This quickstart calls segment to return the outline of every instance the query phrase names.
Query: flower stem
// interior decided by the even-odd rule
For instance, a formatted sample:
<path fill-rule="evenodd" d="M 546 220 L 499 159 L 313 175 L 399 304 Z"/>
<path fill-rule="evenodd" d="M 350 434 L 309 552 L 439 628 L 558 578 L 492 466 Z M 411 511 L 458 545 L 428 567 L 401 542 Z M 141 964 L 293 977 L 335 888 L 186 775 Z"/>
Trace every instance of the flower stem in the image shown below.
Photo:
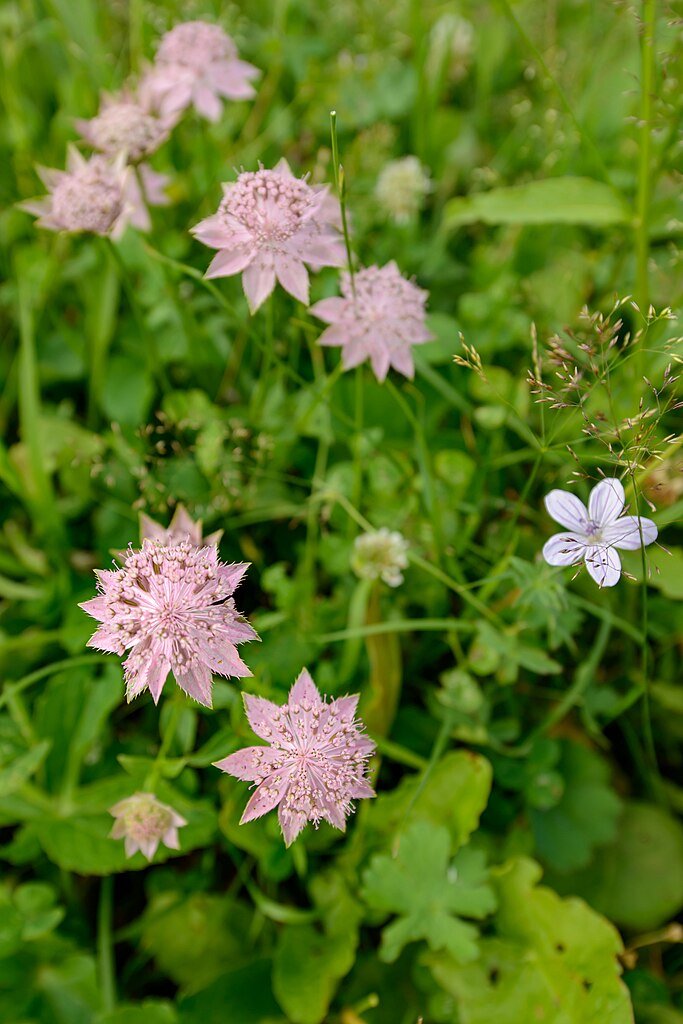
<path fill-rule="evenodd" d="M 175 737 L 181 714 L 184 708 L 184 700 L 179 689 L 173 698 L 169 719 L 155 760 L 145 780 L 144 789 L 149 792 L 154 793 L 162 773 L 167 756 Z"/>
<path fill-rule="evenodd" d="M 656 0 L 643 0 L 641 54 L 641 86 L 639 124 L 639 153 L 635 221 L 636 279 L 635 296 L 642 315 L 647 318 L 650 303 L 649 292 L 649 216 L 651 196 L 652 111 L 655 69 L 655 42 Z"/>
<path fill-rule="evenodd" d="M 115 970 L 112 935 L 113 875 L 103 877 L 101 882 L 98 912 L 97 939 L 97 955 L 99 979 L 103 1008 L 107 1014 L 112 1012 L 116 1004 Z"/>
<path fill-rule="evenodd" d="M 346 182 L 343 167 L 340 162 L 337 132 L 337 116 L 336 111 L 330 111 L 330 119 L 332 154 L 334 181 L 340 205 L 343 235 L 346 249 L 348 267 L 353 297 L 356 295 L 352 252 L 351 248 L 346 209 Z"/>

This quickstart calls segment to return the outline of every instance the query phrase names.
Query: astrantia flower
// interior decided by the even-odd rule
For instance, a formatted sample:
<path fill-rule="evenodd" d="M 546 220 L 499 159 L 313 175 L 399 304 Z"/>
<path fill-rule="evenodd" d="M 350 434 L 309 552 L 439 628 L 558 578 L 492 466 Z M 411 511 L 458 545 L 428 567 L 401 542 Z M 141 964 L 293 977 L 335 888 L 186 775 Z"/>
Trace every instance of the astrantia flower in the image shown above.
<path fill-rule="evenodd" d="M 112 806 L 109 811 L 116 820 L 109 837 L 115 839 L 125 838 L 125 851 L 127 857 L 132 857 L 139 849 L 148 861 L 152 860 L 160 843 L 173 850 L 179 849 L 178 829 L 186 825 L 186 820 L 178 814 L 169 806 L 162 803 L 151 793 L 138 792 Z"/>
<path fill-rule="evenodd" d="M 187 541 L 197 547 L 210 547 L 219 544 L 224 530 L 218 530 L 203 538 L 202 520 L 194 521 L 188 513 L 182 504 L 178 504 L 168 527 L 164 527 L 142 512 L 140 518 L 141 542 L 146 539 L 166 545 L 171 545 Z"/>
<path fill-rule="evenodd" d="M 125 193 L 127 208 L 126 214 L 128 222 L 140 231 L 148 231 L 151 227 L 151 218 L 148 210 L 148 206 L 169 206 L 170 200 L 166 193 L 166 189 L 171 180 L 169 176 L 154 170 L 147 164 L 142 163 L 133 168 L 128 178 Z"/>
<path fill-rule="evenodd" d="M 398 224 L 405 224 L 411 221 L 424 205 L 424 199 L 431 189 L 431 179 L 416 156 L 407 156 L 387 164 L 380 173 L 375 189 L 375 194 L 380 204 L 387 214 Z"/>
<path fill-rule="evenodd" d="M 544 545 L 543 556 L 548 563 L 555 566 L 574 565 L 584 561 L 590 574 L 600 587 L 612 587 L 620 580 L 621 562 L 617 549 L 635 550 L 656 540 L 658 533 L 655 523 L 647 518 L 624 515 L 625 495 L 621 482 L 616 479 L 604 479 L 593 488 L 589 497 L 588 508 L 573 493 L 561 490 L 552 490 L 545 499 L 545 506 L 552 518 L 570 531 L 554 535 Z"/>
<path fill-rule="evenodd" d="M 90 647 L 121 655 L 131 650 L 124 664 L 127 697 L 129 701 L 147 688 L 157 703 L 169 672 L 173 672 L 176 682 L 187 694 L 205 706 L 211 706 L 212 672 L 223 676 L 244 677 L 252 674 L 237 653 L 236 644 L 258 638 L 254 630 L 236 609 L 231 596 L 248 567 L 248 563 L 226 565 L 220 561 L 215 547 L 197 547 L 188 541 L 167 546 L 157 541 L 144 540 L 141 549 L 127 554 L 123 567 L 115 571 L 97 570 L 100 595 L 79 605 L 101 624 L 88 643 Z"/>
<path fill-rule="evenodd" d="M 354 276 L 355 296 L 349 273 L 341 274 L 341 289 L 343 297 L 333 297 L 321 300 L 312 306 L 310 311 L 320 319 L 332 325 L 318 339 L 319 344 L 329 346 L 343 346 L 342 359 L 344 368 L 348 369 L 370 359 L 374 373 L 379 381 L 385 380 L 390 366 L 411 379 L 414 375 L 414 363 L 411 348 L 433 338 L 425 323 L 425 304 L 429 294 L 402 276 L 395 262 L 391 261 L 382 268 L 374 266 L 358 271 Z"/>
<path fill-rule="evenodd" d="M 363 534 L 356 538 L 351 561 L 352 567 L 359 577 L 372 580 L 381 579 L 391 587 L 398 587 L 403 581 L 402 570 L 408 566 L 408 543 L 399 532 L 382 528 L 376 531 Z"/>
<path fill-rule="evenodd" d="M 50 194 L 38 200 L 21 203 L 22 208 L 38 216 L 38 225 L 53 231 L 84 232 L 117 237 L 125 227 L 127 210 L 126 193 L 130 172 L 125 166 L 125 161 L 120 157 L 113 161 L 102 155 L 96 155 L 87 160 L 73 147 L 69 148 L 66 171 L 54 169 L 39 168 L 38 172 Z"/>
<path fill-rule="evenodd" d="M 150 100 L 162 114 L 176 114 L 193 105 L 199 114 L 212 121 L 218 120 L 222 110 L 221 97 L 235 100 L 248 99 L 256 94 L 251 82 L 261 74 L 256 67 L 238 58 L 237 49 L 232 39 L 217 25 L 201 21 L 190 21 L 176 26 L 163 36 L 157 51 L 155 64 L 146 74 L 141 85 L 141 94 Z"/>
<path fill-rule="evenodd" d="M 98 114 L 90 120 L 80 119 L 76 121 L 76 126 L 83 139 L 92 147 L 109 156 L 114 156 L 124 152 L 129 163 L 135 163 L 155 152 L 167 138 L 175 120 L 171 117 L 162 117 L 146 108 L 145 104 L 130 93 L 123 93 L 117 97 L 104 94 Z"/>
<path fill-rule="evenodd" d="M 247 716 L 253 731 L 270 745 L 245 748 L 216 763 L 216 767 L 237 778 L 256 783 L 257 787 L 242 815 L 241 824 L 260 817 L 277 806 L 279 821 L 286 844 L 290 845 L 309 820 L 317 826 L 322 819 L 344 832 L 353 800 L 375 795 L 366 778 L 367 763 L 376 745 L 362 732 L 362 725 L 354 718 L 359 695 L 327 700 L 322 698 L 309 673 L 303 669 L 290 691 L 287 703 L 281 707 L 264 698 L 243 694 Z"/>
<path fill-rule="evenodd" d="M 274 169 L 240 173 L 236 182 L 223 184 L 224 196 L 217 212 L 192 228 L 192 233 L 207 246 L 219 250 L 206 272 L 206 278 L 226 277 L 243 271 L 242 284 L 252 313 L 256 311 L 274 288 L 277 279 L 285 290 L 305 304 L 309 302 L 309 280 L 305 262 L 317 269 L 323 266 L 342 266 L 345 260 L 344 246 L 337 227 L 338 205 L 330 200 L 327 187 L 313 187 L 304 180 L 295 178 L 286 162 L 282 159 Z"/>

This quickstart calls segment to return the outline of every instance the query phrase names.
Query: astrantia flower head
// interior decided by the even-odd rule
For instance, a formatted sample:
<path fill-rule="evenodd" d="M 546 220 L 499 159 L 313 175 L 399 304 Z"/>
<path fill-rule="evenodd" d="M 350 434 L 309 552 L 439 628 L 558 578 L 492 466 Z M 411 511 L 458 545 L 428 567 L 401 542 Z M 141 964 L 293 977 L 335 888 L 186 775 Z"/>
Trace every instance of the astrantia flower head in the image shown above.
<path fill-rule="evenodd" d="M 104 94 L 98 115 L 88 120 L 81 119 L 76 121 L 76 126 L 83 139 L 92 147 L 109 156 L 114 156 L 124 152 L 129 163 L 135 163 L 155 152 L 166 139 L 174 123 L 174 117 L 161 117 L 147 109 L 143 103 L 130 93 L 123 93 L 117 97 Z"/>
<path fill-rule="evenodd" d="M 157 703 L 169 672 L 173 672 L 176 682 L 189 696 L 206 706 L 211 706 L 212 672 L 223 676 L 244 677 L 252 674 L 237 653 L 236 644 L 258 638 L 254 630 L 236 609 L 232 595 L 248 567 L 247 563 L 225 565 L 220 561 L 215 547 L 197 547 L 188 541 L 170 545 L 144 539 L 141 550 L 128 553 L 122 568 L 115 571 L 96 570 L 101 594 L 79 606 L 101 623 L 87 646 L 121 655 L 130 650 L 124 665 L 128 701 L 148 688 Z"/>
<path fill-rule="evenodd" d="M 234 41 L 217 25 L 197 20 L 177 25 L 163 36 L 157 51 L 155 64 L 146 74 L 141 85 L 141 94 L 163 114 L 176 114 L 193 105 L 200 115 L 212 121 L 218 120 L 222 110 L 221 96 L 235 101 L 250 98 L 256 93 L 251 82 L 261 73 L 252 65 L 239 59 Z"/>
<path fill-rule="evenodd" d="M 559 566 L 575 565 L 585 561 L 588 572 L 600 587 L 612 587 L 620 580 L 621 562 L 617 549 L 635 550 L 656 540 L 658 533 L 655 523 L 647 518 L 624 515 L 625 495 L 623 486 L 618 479 L 604 479 L 593 488 L 589 496 L 588 509 L 574 493 L 561 490 L 552 490 L 545 499 L 545 506 L 552 518 L 570 531 L 554 535 L 544 544 L 543 557 L 550 565 Z"/>
<path fill-rule="evenodd" d="M 431 189 L 431 179 L 416 156 L 407 156 L 386 164 L 378 178 L 375 190 L 375 194 L 384 211 L 398 224 L 408 224 L 423 207 L 425 198 Z"/>
<path fill-rule="evenodd" d="M 111 838 L 118 839 L 124 838 L 126 857 L 132 857 L 139 849 L 148 861 L 152 860 L 160 843 L 173 850 L 179 849 L 178 829 L 186 825 L 186 820 L 178 814 L 169 806 L 162 803 L 151 793 L 138 792 L 112 806 L 109 811 L 116 820 L 110 834 Z"/>
<path fill-rule="evenodd" d="M 351 563 L 354 570 L 359 577 L 372 580 L 381 579 L 391 587 L 398 587 L 403 581 L 402 570 L 408 566 L 408 543 L 399 532 L 382 528 L 376 531 L 359 535 L 355 540 Z"/>
<path fill-rule="evenodd" d="M 329 346 L 343 346 L 342 359 L 344 368 L 348 369 L 370 359 L 373 370 L 379 382 L 385 380 L 390 366 L 410 379 L 414 376 L 413 345 L 424 343 L 432 338 L 425 321 L 425 307 L 428 293 L 402 276 L 395 262 L 391 261 L 383 267 L 372 266 L 357 272 L 354 278 L 355 292 L 348 272 L 341 275 L 342 296 L 324 299 L 311 306 L 311 313 L 331 325 L 318 340 L 319 344 Z"/>
<path fill-rule="evenodd" d="M 309 673 L 303 669 L 290 691 L 287 703 L 281 707 L 261 697 L 244 694 L 247 717 L 254 732 L 270 745 L 245 748 L 216 763 L 216 767 L 237 778 L 253 782 L 257 787 L 242 815 L 241 824 L 260 817 L 277 806 L 279 821 L 286 844 L 290 845 L 309 820 L 317 826 L 322 819 L 344 832 L 353 800 L 375 795 L 366 778 L 367 763 L 376 745 L 362 732 L 362 726 L 355 718 L 358 695 L 328 700 L 322 698 Z"/>
<path fill-rule="evenodd" d="M 102 155 L 96 155 L 87 160 L 73 147 L 69 148 L 66 171 L 54 169 L 39 168 L 39 174 L 49 191 L 49 195 L 41 199 L 21 203 L 22 208 L 38 216 L 38 225 L 53 231 L 85 232 L 116 237 L 122 232 L 126 221 L 126 192 L 129 174 L 121 157 L 114 161 Z"/>
<path fill-rule="evenodd" d="M 309 280 L 305 262 L 317 269 L 323 266 L 342 266 L 345 259 L 343 243 L 337 227 L 338 204 L 330 200 L 326 186 L 314 187 L 293 175 L 286 161 L 281 160 L 275 168 L 241 173 L 236 182 L 223 185 L 224 196 L 217 213 L 197 224 L 191 231 L 205 245 L 218 250 L 206 273 L 207 278 L 226 277 L 243 271 L 242 283 L 251 312 L 255 312 L 273 290 L 277 279 L 285 290 L 305 304 L 309 302 Z"/>
<path fill-rule="evenodd" d="M 224 530 L 218 530 L 203 538 L 202 520 L 194 521 L 182 504 L 178 504 L 168 527 L 164 527 L 142 512 L 140 518 L 141 542 L 146 539 L 166 545 L 171 545 L 187 541 L 197 547 L 209 547 L 217 545 L 221 539 Z"/>

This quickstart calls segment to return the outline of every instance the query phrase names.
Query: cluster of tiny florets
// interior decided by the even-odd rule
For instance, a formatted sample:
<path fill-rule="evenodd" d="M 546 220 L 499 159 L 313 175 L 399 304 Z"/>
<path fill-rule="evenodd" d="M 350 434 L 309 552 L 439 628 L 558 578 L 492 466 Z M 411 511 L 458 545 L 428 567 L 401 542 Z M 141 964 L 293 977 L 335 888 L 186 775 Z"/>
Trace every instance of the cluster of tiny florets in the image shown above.
<path fill-rule="evenodd" d="M 218 214 L 237 219 L 247 227 L 260 242 L 276 243 L 290 238 L 300 227 L 303 220 L 317 202 L 317 194 L 305 180 L 286 176 L 276 171 L 262 168 L 255 172 L 242 172 L 234 184 L 229 187 L 219 206 Z"/>
<path fill-rule="evenodd" d="M 351 566 L 359 577 L 372 580 L 382 579 L 388 586 L 397 587 L 404 581 L 402 572 L 408 565 L 408 544 L 402 534 L 396 531 L 391 531 L 387 528 L 382 528 L 376 531 L 362 534 L 356 538 L 351 559 Z"/>
<path fill-rule="evenodd" d="M 126 855 L 131 858 L 139 849 L 148 860 L 152 859 L 160 843 L 176 851 L 179 847 L 178 829 L 186 825 L 187 821 L 171 807 L 160 802 L 153 793 L 138 792 L 114 805 L 109 811 L 116 820 L 110 834 L 113 839 L 124 839 Z"/>
<path fill-rule="evenodd" d="M 425 198 L 431 189 L 431 178 L 416 156 L 407 156 L 387 164 L 380 173 L 375 190 L 375 195 L 386 214 L 399 224 L 405 224 L 414 219 L 424 205 Z"/>
<path fill-rule="evenodd" d="M 123 179 L 120 170 L 114 167 L 103 156 L 94 156 L 90 160 L 71 170 L 59 174 L 51 191 L 49 217 L 51 223 L 47 225 L 69 232 L 90 232 L 104 236 L 111 232 L 122 213 L 124 205 Z"/>
<path fill-rule="evenodd" d="M 168 135 L 169 124 L 148 110 L 131 98 L 110 101 L 103 104 L 97 115 L 88 121 L 79 122 L 80 131 L 86 141 L 96 149 L 106 154 L 115 155 L 124 151 L 129 162 L 134 163 L 156 151 Z"/>
<path fill-rule="evenodd" d="M 124 665 L 129 700 L 147 687 L 157 701 L 169 672 L 173 671 L 177 683 L 192 697 L 207 706 L 211 705 L 211 673 L 240 677 L 251 674 L 236 652 L 236 644 L 256 638 L 255 632 L 237 611 L 231 595 L 247 568 L 246 564 L 228 565 L 221 563 L 215 547 L 197 547 L 187 540 L 172 546 L 144 539 L 141 550 L 130 552 L 120 570 L 98 573 L 101 595 L 81 606 L 101 623 L 88 645 L 120 655 L 131 650 Z"/>
<path fill-rule="evenodd" d="M 342 297 L 321 300 L 311 308 L 311 313 L 332 325 L 320 336 L 319 345 L 342 346 L 344 367 L 349 368 L 369 359 L 375 374 L 380 381 L 384 380 L 390 367 L 411 378 L 414 374 L 413 345 L 427 342 L 432 336 L 425 322 L 427 293 L 402 275 L 394 261 L 382 267 L 372 266 L 358 271 L 353 278 L 346 272 L 341 275 Z"/>
<path fill-rule="evenodd" d="M 269 746 L 246 748 L 217 763 L 218 767 L 238 778 L 254 782 L 257 787 L 242 816 L 242 822 L 251 821 L 278 806 L 278 814 L 285 841 L 290 844 L 309 820 L 317 826 L 323 819 L 342 831 L 354 800 L 375 795 L 366 778 L 367 763 L 376 745 L 364 734 L 355 716 L 358 696 L 327 700 L 322 698 L 308 672 L 304 669 L 290 691 L 288 702 L 279 706 L 263 698 L 245 695 L 244 699 L 249 721 L 256 734 L 268 742 Z"/>
<path fill-rule="evenodd" d="M 163 36 L 156 53 L 156 60 L 163 64 L 181 64 L 200 71 L 208 64 L 218 61 L 236 59 L 237 49 L 232 39 L 217 25 L 198 20 L 183 23 L 174 27 Z"/>

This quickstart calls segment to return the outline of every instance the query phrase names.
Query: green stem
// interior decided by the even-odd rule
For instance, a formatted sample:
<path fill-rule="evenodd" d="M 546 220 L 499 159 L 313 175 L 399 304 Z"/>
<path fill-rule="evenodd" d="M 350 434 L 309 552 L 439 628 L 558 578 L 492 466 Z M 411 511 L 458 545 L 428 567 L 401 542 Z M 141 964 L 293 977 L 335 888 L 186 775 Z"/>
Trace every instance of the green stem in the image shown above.
<path fill-rule="evenodd" d="M 184 700 L 182 696 L 182 691 L 178 690 L 172 700 L 172 705 L 168 722 L 155 761 L 146 778 L 143 787 L 145 791 L 154 793 L 162 773 L 167 756 L 173 742 L 184 706 Z"/>
<path fill-rule="evenodd" d="M 44 667 L 26 675 L 15 682 L 7 682 L 0 694 L 0 710 L 6 704 L 10 703 L 11 698 L 43 679 L 67 669 L 89 664 L 101 663 L 108 660 L 108 655 L 103 654 L 99 655 L 86 655 L 65 659 Z"/>
<path fill-rule="evenodd" d="M 330 119 L 332 154 L 334 182 L 340 204 L 343 235 L 345 244 L 352 293 L 355 300 L 355 284 L 353 262 L 346 208 L 346 184 L 343 166 L 340 164 L 337 131 L 337 118 L 336 111 L 330 111 Z"/>
<path fill-rule="evenodd" d="M 649 216 L 651 199 L 652 115 L 655 67 L 655 42 L 656 0 L 643 0 L 641 55 L 641 88 L 639 122 L 639 147 L 638 174 L 635 219 L 636 277 L 635 298 L 643 316 L 647 318 L 650 303 L 649 290 Z"/>
<path fill-rule="evenodd" d="M 109 239 L 109 248 L 118 267 L 122 284 L 127 297 L 129 306 L 139 334 L 140 344 L 144 349 L 149 374 L 152 379 L 157 379 L 161 392 L 170 391 L 170 384 L 167 377 L 165 368 L 161 360 L 154 330 L 146 330 L 144 311 L 141 309 L 137 295 L 129 273 L 116 243 Z"/>
<path fill-rule="evenodd" d="M 100 988 L 104 1013 L 110 1013 L 114 1010 L 116 1003 L 115 970 L 112 935 L 113 881 L 113 875 L 103 877 L 101 882 L 98 915 L 97 938 L 97 957 Z"/>
<path fill-rule="evenodd" d="M 430 757 L 421 777 L 403 816 L 400 827 L 397 831 L 397 841 L 405 827 L 411 813 L 438 763 L 448 744 L 456 715 L 455 710 L 447 709 L 434 743 Z"/>

